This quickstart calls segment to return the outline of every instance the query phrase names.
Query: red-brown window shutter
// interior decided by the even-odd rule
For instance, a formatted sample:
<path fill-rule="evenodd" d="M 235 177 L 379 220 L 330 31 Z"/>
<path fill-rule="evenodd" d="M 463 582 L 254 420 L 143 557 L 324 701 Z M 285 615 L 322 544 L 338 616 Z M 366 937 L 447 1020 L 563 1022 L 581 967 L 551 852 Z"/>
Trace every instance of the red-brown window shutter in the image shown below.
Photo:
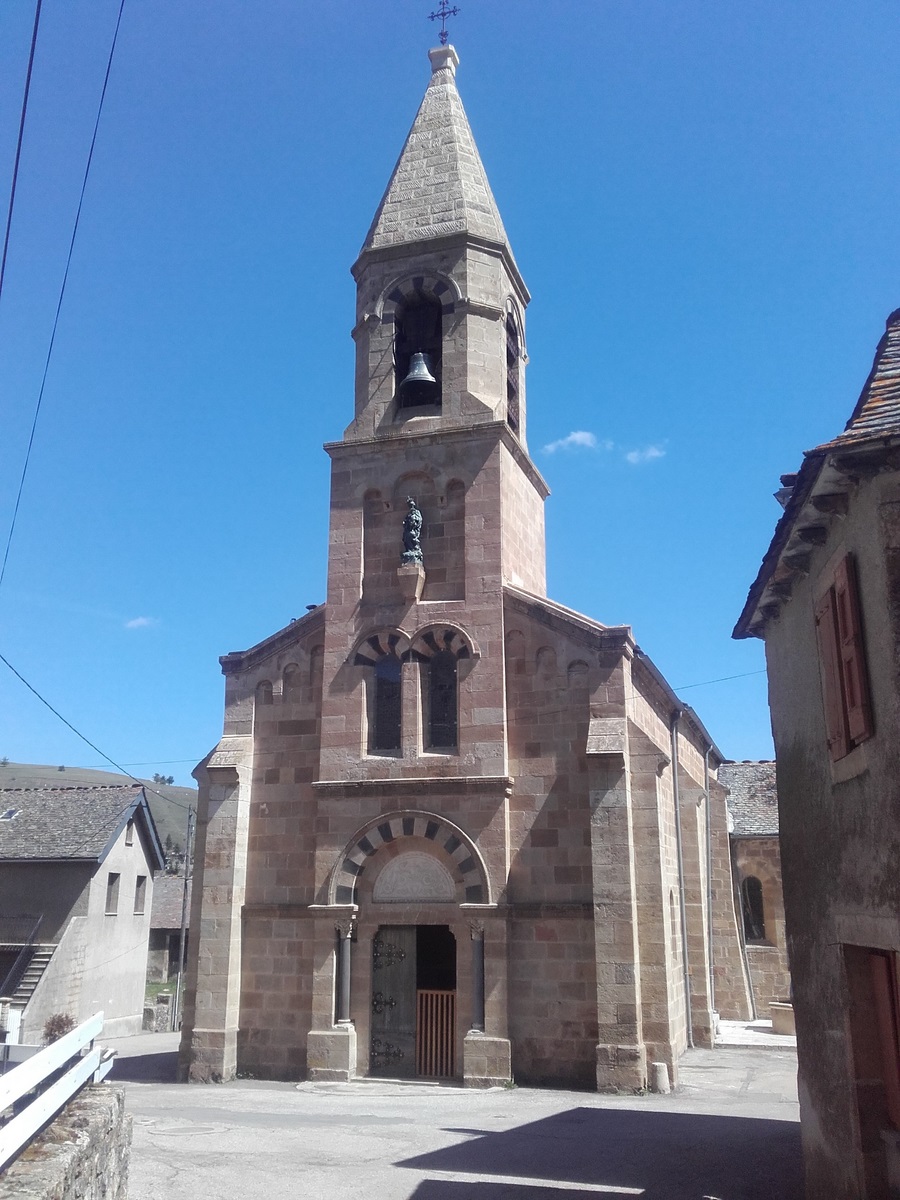
<path fill-rule="evenodd" d="M 815 617 L 820 659 L 828 748 L 832 761 L 845 757 L 850 748 L 846 726 L 835 611 L 835 590 L 831 587 L 822 598 L 817 607 Z"/>
<path fill-rule="evenodd" d="M 849 738 L 855 744 L 871 736 L 873 729 L 855 564 L 852 556 L 848 555 L 836 569 L 834 589 L 838 641 Z"/>
<path fill-rule="evenodd" d="M 895 955 L 889 953 L 873 951 L 869 956 L 874 999 L 875 1014 L 881 1046 L 882 1073 L 888 1117 L 896 1129 L 900 1129 L 900 1013 L 898 1009 L 898 993 Z"/>

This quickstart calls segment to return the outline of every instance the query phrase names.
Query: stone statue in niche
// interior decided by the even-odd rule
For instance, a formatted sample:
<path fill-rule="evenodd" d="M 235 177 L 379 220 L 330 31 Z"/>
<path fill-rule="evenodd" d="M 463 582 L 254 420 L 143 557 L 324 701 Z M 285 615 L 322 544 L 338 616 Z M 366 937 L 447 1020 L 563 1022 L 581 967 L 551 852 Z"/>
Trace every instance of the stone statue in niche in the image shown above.
<path fill-rule="evenodd" d="M 423 557 L 421 542 L 421 537 L 423 522 L 422 514 L 412 496 L 407 497 L 408 510 L 404 519 L 402 536 L 403 550 L 401 557 L 401 564 L 423 563 Z"/>

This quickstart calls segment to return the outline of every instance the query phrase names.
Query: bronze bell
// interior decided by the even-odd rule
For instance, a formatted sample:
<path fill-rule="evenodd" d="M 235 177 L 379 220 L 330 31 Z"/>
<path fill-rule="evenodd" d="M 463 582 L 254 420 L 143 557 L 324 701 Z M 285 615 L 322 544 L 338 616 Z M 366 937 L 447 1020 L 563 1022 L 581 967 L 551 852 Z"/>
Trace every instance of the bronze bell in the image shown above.
<path fill-rule="evenodd" d="M 438 402 L 438 381 L 431 372 L 430 362 L 427 353 L 416 352 L 411 356 L 409 370 L 399 387 L 401 398 L 401 404 L 405 406 Z"/>

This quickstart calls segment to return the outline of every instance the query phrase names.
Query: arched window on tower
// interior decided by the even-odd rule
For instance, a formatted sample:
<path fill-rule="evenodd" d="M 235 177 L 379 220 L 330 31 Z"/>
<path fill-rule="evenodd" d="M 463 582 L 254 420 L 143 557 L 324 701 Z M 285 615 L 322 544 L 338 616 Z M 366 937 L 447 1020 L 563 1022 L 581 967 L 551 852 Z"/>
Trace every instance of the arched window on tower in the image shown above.
<path fill-rule="evenodd" d="M 520 379 L 521 347 L 517 323 L 512 312 L 507 312 L 505 327 L 506 353 L 506 420 L 512 430 L 518 433 L 520 418 Z"/>
<path fill-rule="evenodd" d="M 457 656 L 452 650 L 444 649 L 437 652 L 429 659 L 426 667 L 427 729 L 427 749 L 440 751 L 456 750 L 458 742 L 458 711 Z"/>
<path fill-rule="evenodd" d="M 441 406 L 442 306 L 435 296 L 416 290 L 398 309 L 395 319 L 394 363 L 395 367 L 395 392 L 398 408 L 405 409 L 426 406 Z M 425 358 L 414 359 L 417 354 Z"/>
<path fill-rule="evenodd" d="M 760 879 L 754 876 L 747 876 L 742 879 L 740 887 L 745 940 L 749 942 L 762 941 L 766 939 L 762 885 Z"/>
<path fill-rule="evenodd" d="M 370 747 L 373 752 L 399 754 L 401 749 L 401 661 L 396 655 L 392 653 L 381 656 L 374 665 L 374 695 L 371 713 L 371 730 Z"/>

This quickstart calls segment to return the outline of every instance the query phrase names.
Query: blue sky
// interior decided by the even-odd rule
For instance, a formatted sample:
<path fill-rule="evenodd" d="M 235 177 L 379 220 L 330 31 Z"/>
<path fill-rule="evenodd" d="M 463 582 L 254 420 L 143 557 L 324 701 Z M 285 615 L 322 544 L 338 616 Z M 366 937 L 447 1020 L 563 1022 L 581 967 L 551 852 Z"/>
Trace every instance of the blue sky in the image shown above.
<path fill-rule="evenodd" d="M 451 37 L 460 54 L 459 87 L 520 267 L 533 295 L 528 324 L 529 449 L 553 490 L 547 505 L 549 595 L 606 623 L 624 622 L 732 757 L 771 755 L 762 646 L 729 638 L 780 511 L 771 494 L 808 448 L 842 428 L 867 374 L 887 314 L 900 303 L 897 7 L 893 0 L 852 3 L 586 0 L 463 0 Z M 339 437 L 352 412 L 353 262 L 428 80 L 432 4 L 221 0 L 214 5 L 127 1 L 34 453 L 0 604 L 0 651 L 75 724 L 115 759 L 189 780 L 190 766 L 216 742 L 221 726 L 220 654 L 253 644 L 324 598 L 329 465 L 320 445 Z M 118 0 L 45 0 L 0 323 L 0 525 L 5 536 L 32 415 Z M 89 765 L 102 763 L 0 667 L 0 752 L 14 760 Z M 33 12 L 32 0 L 7 0 L 0 15 L 0 195 L 5 209 Z"/>

